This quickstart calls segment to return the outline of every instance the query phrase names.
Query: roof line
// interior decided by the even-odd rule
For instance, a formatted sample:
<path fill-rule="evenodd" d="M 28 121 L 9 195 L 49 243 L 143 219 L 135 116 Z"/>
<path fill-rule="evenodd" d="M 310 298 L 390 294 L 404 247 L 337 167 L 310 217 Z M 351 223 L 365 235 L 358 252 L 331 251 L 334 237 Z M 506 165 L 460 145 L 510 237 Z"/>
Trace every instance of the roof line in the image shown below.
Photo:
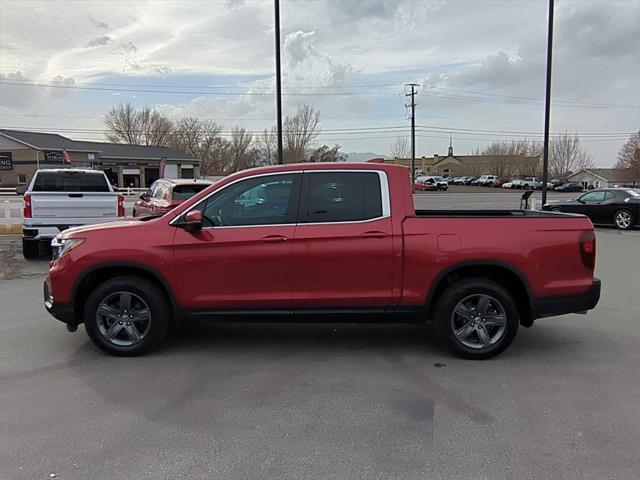
<path fill-rule="evenodd" d="M 0 130 L 0 135 L 1 135 L 12 140 L 35 149 L 37 150 L 41 150 L 41 148 L 39 147 L 37 147 L 26 142 L 11 136 L 1 131 Z"/>

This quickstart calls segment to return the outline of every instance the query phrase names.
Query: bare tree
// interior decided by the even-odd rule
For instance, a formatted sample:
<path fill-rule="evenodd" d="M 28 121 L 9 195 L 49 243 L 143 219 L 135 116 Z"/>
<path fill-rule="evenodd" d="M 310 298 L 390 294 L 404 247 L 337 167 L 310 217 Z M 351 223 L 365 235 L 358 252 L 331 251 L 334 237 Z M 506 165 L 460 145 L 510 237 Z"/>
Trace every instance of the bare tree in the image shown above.
<path fill-rule="evenodd" d="M 223 149 L 223 140 L 221 136 L 222 126 L 213 121 L 206 120 L 202 120 L 192 117 L 186 117 L 178 121 L 169 142 L 169 147 L 191 154 L 193 157 L 202 159 L 201 168 L 201 174 L 206 175 L 220 174 L 222 170 L 221 161 L 221 152 Z"/>
<path fill-rule="evenodd" d="M 346 161 L 347 157 L 344 153 L 340 152 L 341 145 L 335 145 L 332 147 L 325 145 L 323 145 L 310 152 L 308 159 L 309 162 L 335 162 Z"/>
<path fill-rule="evenodd" d="M 622 146 L 618 153 L 618 158 L 614 168 L 624 169 L 628 180 L 636 181 L 640 180 L 640 131 L 639 131 L 631 136 Z"/>
<path fill-rule="evenodd" d="M 487 156 L 486 167 L 495 175 L 507 177 L 518 174 L 523 175 L 538 176 L 541 170 L 540 157 L 541 148 L 539 142 L 532 141 L 528 139 L 517 139 L 519 140 L 493 142 L 483 149 L 475 151 L 477 155 Z"/>
<path fill-rule="evenodd" d="M 405 136 L 399 135 L 391 146 L 390 151 L 391 157 L 395 159 L 406 158 L 410 157 L 410 149 L 408 140 Z"/>
<path fill-rule="evenodd" d="M 135 109 L 130 103 L 125 104 L 121 104 L 111 109 L 105 116 L 105 124 L 108 131 L 106 135 L 107 140 L 114 143 L 140 144 L 140 137 L 137 125 L 137 113 Z"/>
<path fill-rule="evenodd" d="M 156 146 L 168 144 L 173 130 L 173 125 L 170 120 L 155 110 L 149 107 L 145 107 L 138 111 L 131 104 L 127 103 L 112 108 L 105 116 L 105 124 L 108 131 L 106 138 L 110 141 L 116 143 L 124 143 L 138 145 Z"/>
<path fill-rule="evenodd" d="M 245 127 L 233 127 L 231 134 L 231 138 L 227 143 L 226 149 L 227 159 L 226 165 L 227 165 L 226 173 L 230 173 L 245 169 L 253 166 L 253 156 L 249 148 L 252 142 L 252 135 L 246 132 Z"/>
<path fill-rule="evenodd" d="M 305 161 L 307 158 L 307 153 L 312 147 L 319 133 L 320 111 L 309 105 L 302 105 L 298 109 L 296 114 L 292 117 L 286 116 L 283 126 L 283 159 L 284 163 L 293 163 Z"/>
<path fill-rule="evenodd" d="M 277 139 L 275 126 L 269 130 L 266 129 L 256 137 L 254 144 L 254 157 L 256 165 L 272 165 L 277 163 Z"/>
<path fill-rule="evenodd" d="M 553 176 L 560 177 L 565 177 L 571 173 L 583 168 L 593 167 L 594 163 L 590 156 L 581 147 L 578 133 L 571 134 L 565 133 L 553 138 L 550 143 L 550 151 L 549 166 Z"/>

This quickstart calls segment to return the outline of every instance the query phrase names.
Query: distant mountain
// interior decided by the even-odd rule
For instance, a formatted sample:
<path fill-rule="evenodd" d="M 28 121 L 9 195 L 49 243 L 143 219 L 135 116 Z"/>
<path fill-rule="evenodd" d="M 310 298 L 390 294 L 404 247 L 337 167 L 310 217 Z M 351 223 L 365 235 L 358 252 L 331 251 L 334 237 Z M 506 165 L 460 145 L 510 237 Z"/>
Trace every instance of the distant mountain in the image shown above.
<path fill-rule="evenodd" d="M 375 157 L 386 157 L 388 156 L 377 153 L 369 152 L 346 152 L 347 157 L 348 155 L 347 161 L 356 162 L 363 162 Z"/>

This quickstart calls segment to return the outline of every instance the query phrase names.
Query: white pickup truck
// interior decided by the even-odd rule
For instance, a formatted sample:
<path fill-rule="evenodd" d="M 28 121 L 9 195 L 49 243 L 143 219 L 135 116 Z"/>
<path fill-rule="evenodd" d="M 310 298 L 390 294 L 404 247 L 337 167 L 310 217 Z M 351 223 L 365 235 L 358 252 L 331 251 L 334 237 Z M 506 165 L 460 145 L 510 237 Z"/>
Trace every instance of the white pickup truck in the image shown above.
<path fill-rule="evenodd" d="M 49 242 L 60 232 L 71 227 L 113 221 L 125 217 L 124 197 L 116 192 L 103 172 L 94 170 L 74 169 L 43 169 L 36 172 L 31 182 L 24 192 L 17 192 L 24 194 L 23 226 L 23 254 L 25 258 L 37 258 L 40 254 L 40 244 L 45 241 Z"/>

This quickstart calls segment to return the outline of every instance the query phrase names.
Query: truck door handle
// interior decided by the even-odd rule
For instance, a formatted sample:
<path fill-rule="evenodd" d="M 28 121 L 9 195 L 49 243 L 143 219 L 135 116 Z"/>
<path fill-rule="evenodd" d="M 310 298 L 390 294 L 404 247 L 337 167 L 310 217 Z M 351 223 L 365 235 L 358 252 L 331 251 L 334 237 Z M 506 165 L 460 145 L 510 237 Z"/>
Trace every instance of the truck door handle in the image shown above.
<path fill-rule="evenodd" d="M 266 243 L 280 243 L 288 240 L 288 238 L 283 236 L 277 235 L 270 235 L 272 236 L 267 236 L 262 238 L 261 240 Z"/>
<path fill-rule="evenodd" d="M 383 238 L 388 236 L 387 233 L 379 231 L 367 231 L 369 232 L 362 233 L 361 236 L 363 238 Z"/>

